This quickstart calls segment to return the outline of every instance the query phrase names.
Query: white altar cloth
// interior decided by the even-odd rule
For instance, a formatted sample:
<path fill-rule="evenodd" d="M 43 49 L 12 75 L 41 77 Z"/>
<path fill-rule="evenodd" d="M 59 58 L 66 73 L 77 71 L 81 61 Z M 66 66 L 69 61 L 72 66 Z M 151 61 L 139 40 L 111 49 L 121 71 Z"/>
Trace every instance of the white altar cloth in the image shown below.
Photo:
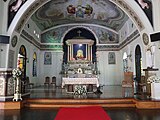
<path fill-rule="evenodd" d="M 98 78 L 64 78 L 63 76 L 62 81 L 62 88 L 67 84 L 72 84 L 72 85 L 76 84 L 74 85 L 79 84 L 83 84 L 85 85 L 90 84 L 94 84 L 98 87 L 99 87 L 99 83 Z"/>

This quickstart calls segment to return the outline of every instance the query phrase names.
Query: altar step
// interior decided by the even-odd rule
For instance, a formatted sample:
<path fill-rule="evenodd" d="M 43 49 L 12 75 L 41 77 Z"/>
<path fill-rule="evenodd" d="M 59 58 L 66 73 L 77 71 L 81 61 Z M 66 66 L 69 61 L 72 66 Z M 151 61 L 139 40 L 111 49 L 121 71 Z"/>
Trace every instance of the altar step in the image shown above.
<path fill-rule="evenodd" d="M 89 106 L 99 106 L 111 108 L 114 108 L 118 107 L 116 108 L 133 107 L 131 108 L 135 107 L 135 103 L 133 99 L 26 99 L 24 103 L 24 107 L 31 108 L 53 108 L 68 107 L 72 107 Z"/>

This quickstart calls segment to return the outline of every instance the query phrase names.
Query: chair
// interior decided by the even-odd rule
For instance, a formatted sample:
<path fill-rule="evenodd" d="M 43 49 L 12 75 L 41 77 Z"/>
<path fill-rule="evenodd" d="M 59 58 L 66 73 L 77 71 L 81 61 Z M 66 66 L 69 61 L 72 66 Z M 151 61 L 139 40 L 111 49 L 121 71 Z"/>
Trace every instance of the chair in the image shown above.
<path fill-rule="evenodd" d="M 133 72 L 124 72 L 124 80 L 122 82 L 122 94 L 125 95 L 125 89 L 127 88 L 131 88 L 132 90 L 132 95 L 134 95 L 134 90 L 133 77 Z"/>
<path fill-rule="evenodd" d="M 48 77 L 45 77 L 45 81 L 44 83 L 45 87 L 47 84 L 49 87 L 50 83 L 50 77 L 46 76 Z"/>
<path fill-rule="evenodd" d="M 29 77 L 26 77 L 26 80 L 24 85 L 30 87 L 28 88 L 32 88 L 34 85 L 34 83 L 30 83 Z"/>
<path fill-rule="evenodd" d="M 140 89 L 140 93 L 142 93 L 146 92 L 146 88 L 147 84 L 145 81 L 145 76 L 141 76 L 141 79 L 139 85 Z"/>
<path fill-rule="evenodd" d="M 56 88 L 56 77 L 54 76 L 53 75 L 51 84 L 53 85 L 54 84 Z"/>

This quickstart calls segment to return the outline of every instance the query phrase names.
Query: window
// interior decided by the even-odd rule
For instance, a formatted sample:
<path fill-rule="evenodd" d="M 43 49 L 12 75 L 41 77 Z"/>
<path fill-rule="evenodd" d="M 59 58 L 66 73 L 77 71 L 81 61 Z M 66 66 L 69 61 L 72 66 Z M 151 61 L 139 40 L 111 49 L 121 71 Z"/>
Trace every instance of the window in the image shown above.
<path fill-rule="evenodd" d="M 34 51 L 33 58 L 33 69 L 32 73 L 33 77 L 36 76 L 37 76 L 37 57 L 35 52 Z"/>

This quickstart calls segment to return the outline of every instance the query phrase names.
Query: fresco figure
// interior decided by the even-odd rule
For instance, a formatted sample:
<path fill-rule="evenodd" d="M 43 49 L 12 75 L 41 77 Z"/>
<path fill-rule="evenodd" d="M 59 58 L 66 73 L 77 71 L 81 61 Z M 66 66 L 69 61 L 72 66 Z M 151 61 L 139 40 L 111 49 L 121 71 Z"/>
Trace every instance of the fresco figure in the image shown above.
<path fill-rule="evenodd" d="M 12 13 L 12 11 L 16 12 L 19 8 L 21 5 L 23 1 L 24 0 L 17 0 L 15 5 L 12 6 L 10 10 Z"/>
<path fill-rule="evenodd" d="M 149 9 L 149 7 L 148 3 L 144 2 L 144 0 L 138 0 L 138 2 L 144 10 L 145 8 Z"/>

